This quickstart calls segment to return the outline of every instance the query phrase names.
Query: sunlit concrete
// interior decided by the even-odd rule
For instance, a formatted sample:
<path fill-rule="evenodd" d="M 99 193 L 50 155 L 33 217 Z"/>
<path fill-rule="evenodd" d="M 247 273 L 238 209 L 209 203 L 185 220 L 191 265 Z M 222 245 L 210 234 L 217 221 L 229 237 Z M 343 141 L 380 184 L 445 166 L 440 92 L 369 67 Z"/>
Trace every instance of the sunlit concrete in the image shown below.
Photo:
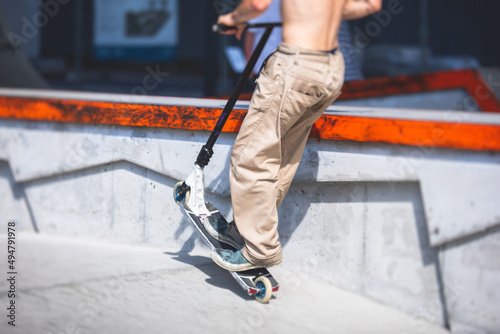
<path fill-rule="evenodd" d="M 208 249 L 204 248 L 200 253 L 176 253 L 176 249 L 165 247 L 145 247 L 111 244 L 24 233 L 17 235 L 19 254 L 16 327 L 12 327 L 1 321 L 0 326 L 1 333 L 222 333 L 423 333 L 446 333 L 447 331 L 435 325 L 320 281 L 313 274 L 292 271 L 284 266 L 272 270 L 280 280 L 282 288 L 267 305 L 260 304 L 245 294 L 228 272 L 220 268 L 207 257 Z M 0 283 L 0 303 L 5 306 L 8 302 L 6 282 Z M 0 234 L 0 248 L 6 249 L 6 234 Z M 2 268 L 6 264 L 2 256 Z"/>

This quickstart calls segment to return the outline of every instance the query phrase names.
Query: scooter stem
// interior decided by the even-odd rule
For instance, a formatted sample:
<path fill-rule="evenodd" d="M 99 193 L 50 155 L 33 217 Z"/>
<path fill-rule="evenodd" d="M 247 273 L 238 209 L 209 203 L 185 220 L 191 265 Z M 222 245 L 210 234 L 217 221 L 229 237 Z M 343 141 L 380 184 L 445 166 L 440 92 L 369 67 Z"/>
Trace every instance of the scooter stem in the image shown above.
<path fill-rule="evenodd" d="M 213 147 L 220 134 L 242 91 L 244 86 L 252 71 L 274 27 L 281 26 L 281 23 L 264 23 L 260 24 L 248 24 L 246 28 L 267 28 L 251 56 L 238 81 L 225 106 L 211 134 L 206 143 L 202 148 L 197 156 L 196 165 L 203 169 L 208 164 L 213 154 Z M 214 25 L 213 30 L 217 32 L 228 30 L 233 28 L 222 25 Z"/>

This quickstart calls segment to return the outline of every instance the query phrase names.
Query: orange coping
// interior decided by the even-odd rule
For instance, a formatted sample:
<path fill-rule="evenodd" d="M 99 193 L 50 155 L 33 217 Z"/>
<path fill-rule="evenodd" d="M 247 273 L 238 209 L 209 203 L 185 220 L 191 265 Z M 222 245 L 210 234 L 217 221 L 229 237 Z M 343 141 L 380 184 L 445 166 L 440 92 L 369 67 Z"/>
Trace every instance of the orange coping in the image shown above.
<path fill-rule="evenodd" d="M 107 102 L 13 97 L 0 96 L 0 118 L 24 120 L 88 124 L 170 128 L 176 129 L 212 131 L 223 109 L 182 106 L 149 105 Z M 377 143 L 384 143 L 422 147 L 434 147 L 470 150 L 500 151 L 500 125 L 476 124 L 461 122 L 451 122 L 389 118 L 362 117 L 351 115 L 339 115 L 325 114 L 316 122 L 310 137 L 319 139 Z M 235 109 L 231 114 L 223 130 L 225 132 L 238 132 L 247 110 Z"/>

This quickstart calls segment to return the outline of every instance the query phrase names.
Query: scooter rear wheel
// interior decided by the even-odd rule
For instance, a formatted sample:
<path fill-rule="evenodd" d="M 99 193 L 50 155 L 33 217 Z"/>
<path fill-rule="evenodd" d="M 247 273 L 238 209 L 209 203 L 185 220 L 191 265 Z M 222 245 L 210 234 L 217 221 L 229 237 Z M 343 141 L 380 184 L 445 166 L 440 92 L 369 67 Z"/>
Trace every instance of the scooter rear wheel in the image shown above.
<path fill-rule="evenodd" d="M 255 284 L 259 290 L 255 295 L 255 298 L 258 302 L 263 303 L 268 303 L 272 296 L 273 291 L 272 290 L 272 286 L 271 282 L 268 278 L 264 276 L 260 276 L 255 280 Z"/>

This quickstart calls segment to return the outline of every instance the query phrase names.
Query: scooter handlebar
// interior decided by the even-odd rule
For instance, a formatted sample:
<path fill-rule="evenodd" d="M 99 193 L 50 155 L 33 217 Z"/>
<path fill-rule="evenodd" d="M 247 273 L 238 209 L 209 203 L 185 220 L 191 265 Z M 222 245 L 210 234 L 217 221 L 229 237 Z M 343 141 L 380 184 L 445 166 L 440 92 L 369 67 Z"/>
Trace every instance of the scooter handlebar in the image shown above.
<path fill-rule="evenodd" d="M 235 27 L 228 26 L 223 24 L 214 24 L 212 27 L 212 31 L 215 33 L 219 33 L 227 31 L 233 29 L 235 29 Z"/>
<path fill-rule="evenodd" d="M 263 23 L 251 24 L 247 24 L 246 28 L 268 28 L 281 27 L 283 23 L 279 22 L 275 22 L 273 23 Z M 229 26 L 222 24 L 215 24 L 211 27 L 214 33 L 219 33 L 227 31 L 232 29 L 236 29 L 237 28 L 233 26 Z"/>

